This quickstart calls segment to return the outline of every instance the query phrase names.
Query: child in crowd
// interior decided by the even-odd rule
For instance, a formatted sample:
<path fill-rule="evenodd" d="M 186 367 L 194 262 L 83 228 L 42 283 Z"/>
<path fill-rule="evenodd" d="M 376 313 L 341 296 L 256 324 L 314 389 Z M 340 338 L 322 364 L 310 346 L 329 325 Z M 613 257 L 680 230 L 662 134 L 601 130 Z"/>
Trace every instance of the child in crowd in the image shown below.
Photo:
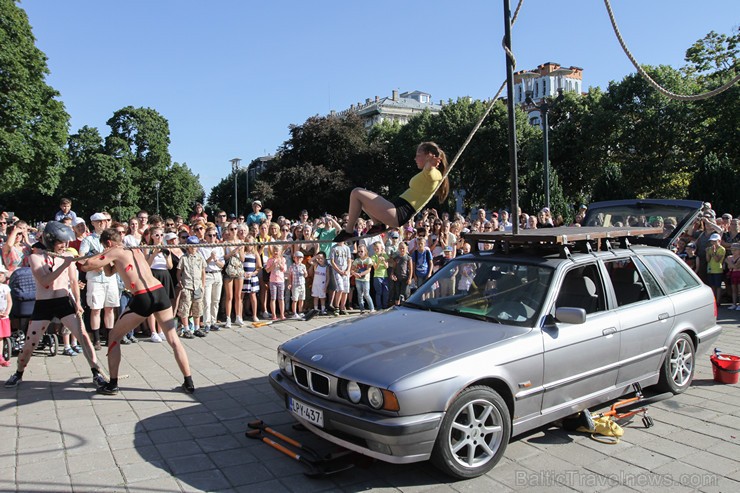
<path fill-rule="evenodd" d="M 439 290 L 437 294 L 440 297 L 452 296 L 455 292 L 456 277 L 457 273 L 457 268 L 453 268 L 447 273 L 450 275 L 439 279 Z M 452 245 L 448 245 L 443 248 L 443 259 L 439 266 L 440 269 L 452 260 L 454 252 Z"/>
<path fill-rule="evenodd" d="M 313 258 L 311 262 L 312 275 L 313 279 L 312 288 L 312 296 L 314 300 L 314 310 L 320 310 L 320 315 L 326 315 L 327 280 L 327 273 L 326 256 L 323 251 L 319 251 Z"/>
<path fill-rule="evenodd" d="M 306 284 L 307 270 L 303 262 L 304 254 L 300 251 L 296 251 L 293 255 L 293 263 L 288 270 L 289 274 L 289 288 L 291 291 L 293 319 L 300 319 L 303 315 L 303 306 L 306 295 Z"/>
<path fill-rule="evenodd" d="M 416 246 L 411 255 L 415 268 L 413 274 L 415 285 L 417 289 L 428 279 L 432 276 L 433 270 L 433 260 L 431 251 L 426 244 L 427 233 L 425 228 L 417 228 Z"/>
<path fill-rule="evenodd" d="M 720 243 L 721 237 L 719 233 L 712 233 L 709 238 L 709 244 L 706 249 L 707 271 L 708 283 L 715 293 L 715 299 L 718 307 L 720 304 L 721 287 L 723 279 L 723 268 L 726 250 Z"/>
<path fill-rule="evenodd" d="M 286 262 L 282 255 L 282 247 L 279 245 L 274 245 L 270 248 L 272 253 L 266 264 L 265 269 L 269 274 L 270 304 L 273 321 L 278 320 L 276 308 L 279 308 L 280 320 L 285 320 L 285 304 L 284 300 L 285 282 L 285 273 L 287 270 Z"/>
<path fill-rule="evenodd" d="M 373 284 L 375 292 L 375 307 L 378 309 L 383 309 L 388 307 L 390 290 L 388 279 L 389 255 L 385 253 L 382 241 L 376 241 L 373 245 L 374 253 L 371 258 L 373 267 Z"/>
<path fill-rule="evenodd" d="M 698 274 L 699 263 L 698 258 L 696 254 L 696 247 L 695 243 L 691 242 L 687 244 L 685 249 L 686 255 L 684 258 L 684 260 L 691 269 Z"/>
<path fill-rule="evenodd" d="M 731 255 L 726 257 L 725 261 L 725 265 L 729 272 L 729 284 L 731 285 L 732 305 L 728 308 L 731 310 L 740 310 L 740 305 L 738 302 L 738 292 L 740 285 L 740 243 L 731 243 Z"/>
<path fill-rule="evenodd" d="M 250 234 L 245 237 L 245 242 L 251 243 L 245 246 L 244 265 L 245 276 L 244 277 L 243 292 L 249 299 L 253 322 L 259 322 L 258 314 L 257 298 L 260 288 L 260 279 L 262 268 L 262 257 L 255 247 L 254 243 L 256 238 Z"/>
<path fill-rule="evenodd" d="M 370 293 L 370 288 L 371 270 L 373 265 L 372 260 L 368 255 L 367 246 L 363 243 L 359 243 L 357 247 L 357 257 L 352 264 L 351 272 L 355 279 L 355 286 L 357 291 L 358 301 L 361 313 L 365 312 L 365 303 L 366 301 L 371 313 L 375 313 L 375 308 Z"/>
<path fill-rule="evenodd" d="M 413 262 L 408 253 L 406 244 L 402 242 L 399 245 L 397 254 L 393 260 L 390 277 L 391 279 L 391 300 L 395 305 L 399 305 L 401 296 L 408 298 L 410 291 L 410 286 L 413 276 Z"/>
<path fill-rule="evenodd" d="M 12 301 L 10 288 L 7 283 L 8 277 L 8 271 L 0 261 L 0 348 L 4 347 L 4 339 L 11 336 L 11 330 L 9 316 L 12 309 Z M 10 362 L 6 361 L 0 353 L 0 366 L 6 367 L 10 366 Z"/>
<path fill-rule="evenodd" d="M 203 256 L 199 254 L 195 245 L 199 243 L 199 239 L 195 236 L 189 236 L 186 241 L 186 254 L 181 257 L 178 266 L 178 285 L 181 290 L 178 312 L 183 327 L 180 336 L 189 339 L 194 335 L 198 337 L 205 337 L 206 333 L 200 329 L 200 318 L 202 314 L 203 302 L 203 295 L 206 277 L 205 272 L 206 261 Z M 189 327 L 188 320 L 189 315 L 193 317 L 194 327 Z"/>
<path fill-rule="evenodd" d="M 351 260 L 352 256 L 350 248 L 346 245 L 344 241 L 340 241 L 333 246 L 330 252 L 330 263 L 335 287 L 334 304 L 335 309 L 330 308 L 330 310 L 339 315 L 347 315 L 346 306 L 349 290 L 350 292 L 350 276 Z"/>

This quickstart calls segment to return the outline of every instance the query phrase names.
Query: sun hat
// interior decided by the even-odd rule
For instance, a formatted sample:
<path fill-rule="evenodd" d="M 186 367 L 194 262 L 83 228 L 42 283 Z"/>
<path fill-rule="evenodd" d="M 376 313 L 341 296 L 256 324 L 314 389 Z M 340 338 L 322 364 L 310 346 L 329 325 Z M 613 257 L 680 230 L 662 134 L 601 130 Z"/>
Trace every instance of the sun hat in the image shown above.
<path fill-rule="evenodd" d="M 98 212 L 94 214 L 90 217 L 91 222 L 92 221 L 103 221 L 108 219 L 106 215 L 100 212 Z"/>
<path fill-rule="evenodd" d="M 257 205 L 262 206 L 262 204 L 260 200 L 254 200 L 252 203 L 252 205 Z"/>
<path fill-rule="evenodd" d="M 722 238 L 721 237 L 719 233 L 714 233 L 710 235 L 709 240 L 710 241 L 718 241 Z"/>
<path fill-rule="evenodd" d="M 176 239 L 178 239 L 178 235 L 172 232 L 168 232 L 163 236 L 164 241 L 168 241 Z"/>

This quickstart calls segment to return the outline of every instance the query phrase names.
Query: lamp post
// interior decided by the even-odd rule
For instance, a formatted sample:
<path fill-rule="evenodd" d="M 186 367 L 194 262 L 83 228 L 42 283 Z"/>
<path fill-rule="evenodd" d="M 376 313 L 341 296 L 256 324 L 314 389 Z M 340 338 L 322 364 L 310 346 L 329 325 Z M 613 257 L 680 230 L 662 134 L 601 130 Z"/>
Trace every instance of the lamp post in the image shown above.
<path fill-rule="evenodd" d="M 121 195 L 120 191 L 117 195 L 118 205 L 118 218 L 120 222 L 122 218 L 121 205 L 122 193 Z"/>
<path fill-rule="evenodd" d="M 158 216 L 160 212 L 159 192 L 160 192 L 161 181 L 157 181 L 153 184 L 155 185 L 156 193 L 156 210 Z"/>
<path fill-rule="evenodd" d="M 240 158 L 234 158 L 230 160 L 232 167 L 232 171 L 234 175 L 234 214 L 238 216 L 238 210 L 237 187 L 237 173 L 239 169 L 241 160 Z"/>
<path fill-rule="evenodd" d="M 526 98 L 525 102 L 528 107 L 538 110 L 541 116 L 541 122 L 543 130 L 543 155 L 544 177 L 545 199 L 545 205 L 549 210 L 550 204 L 549 153 L 549 130 L 548 113 L 551 107 L 552 103 L 548 103 L 545 94 L 545 89 L 543 86 L 543 96 L 540 103 L 536 104 L 533 99 L 533 95 L 532 86 L 533 80 L 541 75 L 533 72 L 524 72 L 520 75 L 523 80 L 526 88 L 525 92 Z M 554 76 L 557 84 L 558 101 L 562 99 L 563 95 L 563 89 L 562 87 L 563 77 L 572 73 L 572 70 L 562 68 L 552 71 L 547 75 Z"/>

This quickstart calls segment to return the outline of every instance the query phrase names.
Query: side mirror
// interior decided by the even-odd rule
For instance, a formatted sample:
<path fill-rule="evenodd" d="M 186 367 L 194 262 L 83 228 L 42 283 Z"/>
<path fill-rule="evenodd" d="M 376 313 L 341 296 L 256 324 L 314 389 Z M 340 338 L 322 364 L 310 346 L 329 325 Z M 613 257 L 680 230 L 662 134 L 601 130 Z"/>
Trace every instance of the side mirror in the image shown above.
<path fill-rule="evenodd" d="M 585 323 L 586 319 L 586 312 L 583 308 L 567 307 L 560 307 L 555 310 L 555 317 L 556 321 L 563 323 L 574 324 L 581 324 Z"/>

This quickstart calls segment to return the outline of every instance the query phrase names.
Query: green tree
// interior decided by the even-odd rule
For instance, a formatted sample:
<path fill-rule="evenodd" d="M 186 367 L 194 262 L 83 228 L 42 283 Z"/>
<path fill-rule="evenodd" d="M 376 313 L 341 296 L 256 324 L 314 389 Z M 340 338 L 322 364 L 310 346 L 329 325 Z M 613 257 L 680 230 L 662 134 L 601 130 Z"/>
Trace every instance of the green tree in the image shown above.
<path fill-rule="evenodd" d="M 709 154 L 700 162 L 691 182 L 688 187 L 689 197 L 701 200 L 710 199 L 716 211 L 740 211 L 740 194 L 738 194 L 735 179 L 740 173 L 740 169 L 727 158 L 720 159 L 714 154 Z"/>
<path fill-rule="evenodd" d="M 136 108 L 129 106 L 115 112 L 107 123 L 112 130 L 105 143 L 106 153 L 114 158 L 139 194 L 138 200 L 132 203 L 153 213 L 156 208 L 156 182 L 165 183 L 166 174 L 171 165 L 171 157 L 169 153 L 169 128 L 167 120 L 156 111 L 150 108 Z M 160 209 L 163 196 L 160 190 Z"/>
<path fill-rule="evenodd" d="M 64 150 L 68 132 L 69 117 L 58 97 L 59 93 L 46 83 L 45 79 L 49 72 L 44 53 L 35 46 L 35 41 L 26 13 L 12 0 L 0 0 L 0 167 L 3 171 L 3 188 L 5 193 L 22 188 L 39 192 L 43 195 L 52 195 L 67 167 Z"/>

